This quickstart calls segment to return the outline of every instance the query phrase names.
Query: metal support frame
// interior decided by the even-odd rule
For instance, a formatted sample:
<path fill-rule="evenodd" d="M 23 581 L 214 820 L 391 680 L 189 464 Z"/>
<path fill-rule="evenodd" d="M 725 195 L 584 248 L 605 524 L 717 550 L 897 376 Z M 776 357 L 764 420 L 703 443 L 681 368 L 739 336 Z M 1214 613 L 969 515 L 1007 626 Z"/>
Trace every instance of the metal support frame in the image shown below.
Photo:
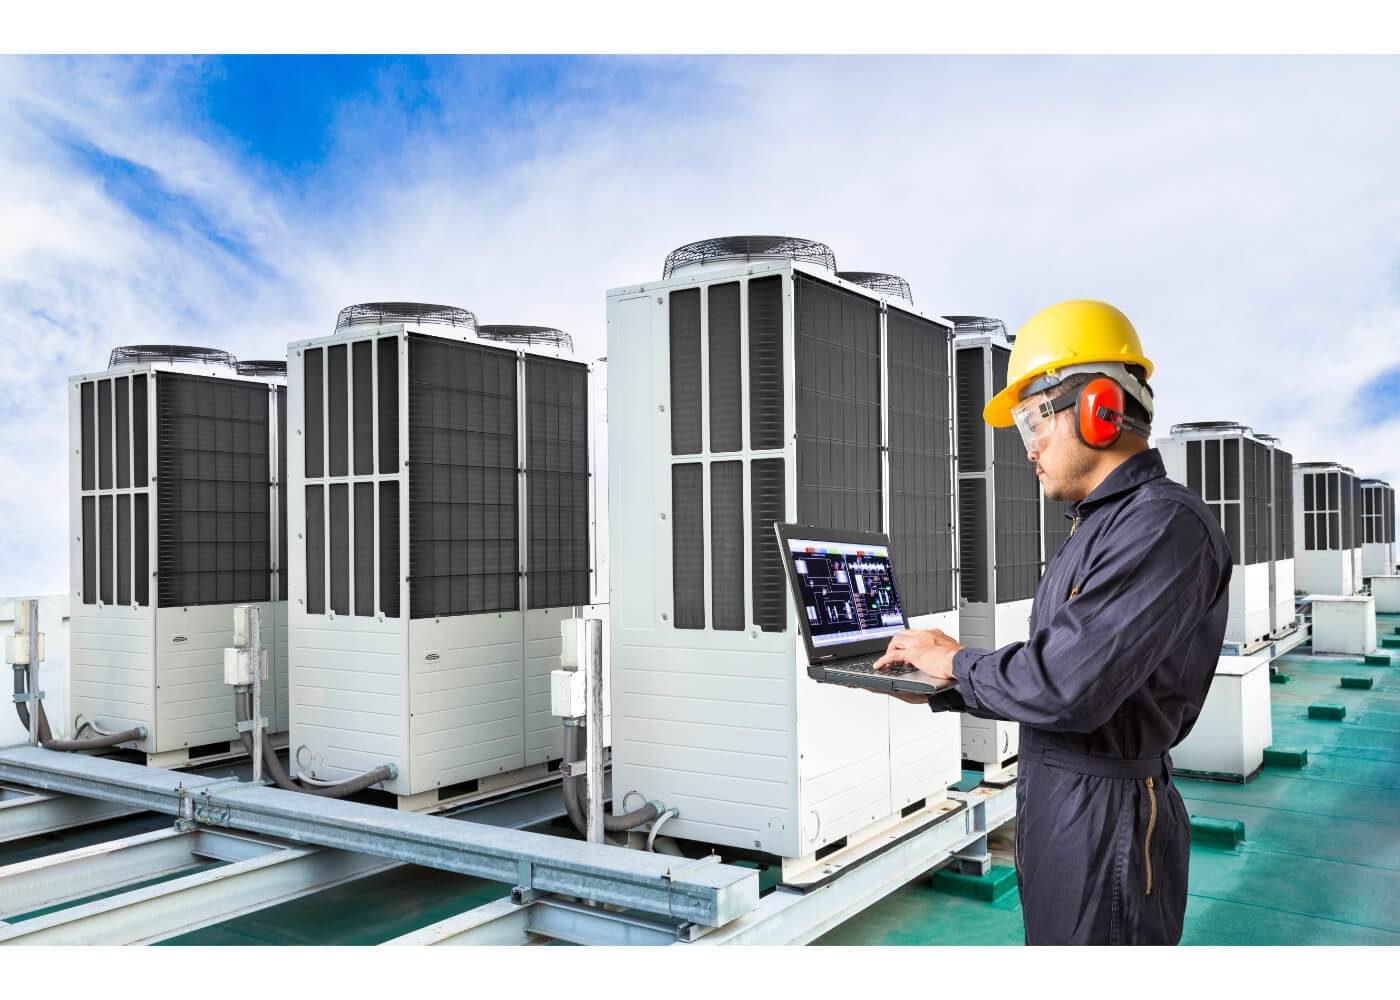
<path fill-rule="evenodd" d="M 587 839 L 590 843 L 603 844 L 605 837 L 603 780 L 604 742 L 603 665 L 603 647 L 602 620 L 590 617 L 583 622 L 585 657 L 582 664 L 585 670 L 586 728 L 587 735 L 586 758 L 588 798 L 587 807 Z"/>
<path fill-rule="evenodd" d="M 226 779 L 206 778 L 99 758 L 56 753 L 35 748 L 0 750 L 0 779 L 119 803 L 179 817 L 193 823 L 245 831 L 483 878 L 511 885 L 518 883 L 522 864 L 529 864 L 527 891 L 577 898 L 711 927 L 724 925 L 751 911 L 758 904 L 758 872 L 719 863 L 678 867 L 675 858 L 433 816 L 406 814 L 380 807 L 310 796 Z"/>
<path fill-rule="evenodd" d="M 123 804 L 13 787 L 0 786 L 0 844 L 6 843 L 135 814 L 141 810 Z"/>
<path fill-rule="evenodd" d="M 202 829 L 187 831 L 177 827 L 0 868 L 0 907 L 11 922 L 0 930 L 0 944 L 149 944 L 396 867 L 378 858 L 341 851 L 293 845 Z M 58 903 L 79 901 L 125 884 L 164 880 L 15 922 L 13 916 Z"/>
<path fill-rule="evenodd" d="M 807 944 L 920 876 L 945 863 L 986 852 L 987 834 L 1014 817 L 1015 789 L 983 786 L 966 793 L 950 792 L 948 797 L 959 805 L 939 820 L 921 827 L 812 890 L 803 893 L 780 887 L 762 898 L 751 912 L 714 930 L 680 920 L 662 920 L 548 899 L 518 904 L 502 900 L 481 906 L 390 941 L 386 945 L 497 945 L 530 943 L 543 939 L 602 945 L 681 944 Z"/>

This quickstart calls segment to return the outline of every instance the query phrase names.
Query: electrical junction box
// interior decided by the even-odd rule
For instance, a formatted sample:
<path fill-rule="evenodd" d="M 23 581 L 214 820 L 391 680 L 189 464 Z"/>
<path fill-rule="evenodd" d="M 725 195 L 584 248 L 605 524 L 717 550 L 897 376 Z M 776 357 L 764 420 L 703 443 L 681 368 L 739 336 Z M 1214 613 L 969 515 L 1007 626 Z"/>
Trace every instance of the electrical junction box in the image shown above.
<path fill-rule="evenodd" d="M 198 348 L 135 347 L 114 349 L 107 371 L 70 378 L 70 449 L 71 711 L 112 731 L 144 725 L 149 735 L 134 745 L 155 765 L 186 763 L 189 750 L 237 739 L 234 692 L 224 684 L 224 649 L 233 643 L 232 608 L 256 602 L 262 610 L 262 645 L 273 654 L 273 672 L 266 698 L 271 733 L 286 732 L 288 715 L 284 579 L 286 522 L 284 458 L 286 391 L 282 376 L 268 370 L 248 374 L 226 353 Z"/>
<path fill-rule="evenodd" d="M 908 807 L 938 803 L 961 774 L 958 715 L 810 680 L 773 524 L 786 521 L 847 530 L 885 530 L 890 534 L 899 588 L 911 625 L 958 633 L 955 554 L 951 323 L 916 312 L 907 300 L 837 277 L 830 248 L 807 241 L 769 237 L 738 237 L 694 244 L 670 255 L 662 279 L 608 292 L 610 429 L 610 548 L 626 561 L 612 573 L 613 787 L 680 809 L 667 835 L 802 860 L 845 836 L 854 844 Z"/>
<path fill-rule="evenodd" d="M 1352 596 L 1363 588 L 1362 548 L 1364 533 L 1361 483 L 1350 468 L 1330 462 L 1299 463 L 1294 470 L 1294 536 L 1297 543 L 1297 588 L 1307 595 Z"/>
<path fill-rule="evenodd" d="M 561 718 L 583 718 L 586 714 L 586 678 L 581 670 L 562 669 L 551 672 L 551 711 L 554 716 Z"/>
<path fill-rule="evenodd" d="M 12 634 L 6 638 L 6 659 L 8 663 L 17 666 L 28 666 L 30 662 L 30 636 L 26 633 Z M 47 659 L 45 634 L 41 633 L 37 636 L 38 658 L 41 663 Z"/>
<path fill-rule="evenodd" d="M 1362 512 L 1362 578 L 1393 575 L 1396 571 L 1397 552 L 1396 547 L 1395 492 L 1387 482 L 1364 478 L 1361 482 Z"/>
<path fill-rule="evenodd" d="M 232 686 L 250 686 L 254 683 L 253 670 L 253 650 L 246 648 L 224 648 L 224 684 Z M 261 650 L 259 658 L 261 665 L 261 679 L 265 682 L 268 678 L 268 664 L 269 658 L 267 650 Z"/>
<path fill-rule="evenodd" d="M 595 604 L 593 555 L 598 509 L 593 475 L 602 371 L 573 359 L 569 335 L 545 328 L 480 326 L 466 309 L 410 303 L 372 303 L 343 309 L 333 334 L 289 345 L 289 517 L 300 527 L 291 550 L 291 751 L 317 779 L 339 780 L 391 762 L 399 774 L 379 785 L 407 808 L 431 807 L 452 787 L 497 788 L 543 776 L 563 752 L 562 726 L 552 712 L 551 672 L 561 665 L 561 620 L 577 616 L 607 619 L 607 606 Z"/>

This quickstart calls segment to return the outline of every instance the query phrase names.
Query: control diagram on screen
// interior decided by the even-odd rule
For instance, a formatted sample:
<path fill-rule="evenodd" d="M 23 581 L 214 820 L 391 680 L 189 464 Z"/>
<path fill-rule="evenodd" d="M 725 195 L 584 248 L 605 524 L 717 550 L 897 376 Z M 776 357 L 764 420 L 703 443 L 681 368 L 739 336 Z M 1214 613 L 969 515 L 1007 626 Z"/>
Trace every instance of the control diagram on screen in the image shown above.
<path fill-rule="evenodd" d="M 794 565 L 801 588 L 803 607 L 814 641 L 823 636 L 854 638 L 856 634 L 902 627 L 903 621 L 888 556 L 868 553 L 843 553 L 827 551 L 793 553 Z"/>

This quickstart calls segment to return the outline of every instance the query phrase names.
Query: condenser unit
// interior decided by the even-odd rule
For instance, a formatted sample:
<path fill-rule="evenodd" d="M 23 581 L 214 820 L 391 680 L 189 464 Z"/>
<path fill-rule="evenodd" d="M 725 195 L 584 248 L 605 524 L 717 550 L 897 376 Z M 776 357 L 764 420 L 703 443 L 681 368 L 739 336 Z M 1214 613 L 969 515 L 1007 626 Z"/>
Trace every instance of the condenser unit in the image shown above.
<path fill-rule="evenodd" d="M 113 350 L 107 371 L 70 378 L 70 569 L 72 582 L 71 705 L 73 714 L 105 731 L 145 726 L 148 737 L 134 745 L 156 766 L 178 766 L 238 749 L 233 691 L 223 681 L 224 648 L 232 644 L 234 605 L 261 604 L 264 644 L 274 665 L 263 708 L 272 733 L 287 731 L 286 606 L 281 573 L 286 551 L 283 432 L 287 393 L 277 370 L 241 375 L 231 354 L 202 348 L 144 345 Z"/>
<path fill-rule="evenodd" d="M 1363 513 L 1360 482 L 1351 469 L 1331 462 L 1307 462 L 1294 467 L 1294 539 L 1300 544 L 1297 555 L 1297 588 L 1308 594 L 1348 597 L 1362 589 Z"/>
<path fill-rule="evenodd" d="M 779 237 L 735 237 L 691 243 L 668 256 L 662 280 L 609 291 L 610 548 L 624 560 L 611 574 L 615 794 L 635 792 L 680 811 L 665 827 L 669 836 L 810 861 L 815 852 L 939 804 L 959 774 L 958 716 L 809 680 L 773 527 L 778 522 L 890 533 L 899 588 L 912 623 L 956 633 L 950 326 L 836 276 L 834 256 L 824 244 Z"/>
<path fill-rule="evenodd" d="M 992 428 L 983 419 L 984 404 L 1006 385 L 1010 343 L 1000 320 L 983 317 L 952 317 L 957 335 L 954 346 L 956 391 L 960 597 L 960 641 L 971 647 L 993 649 L 1029 638 L 1032 605 L 1045 558 L 1042 536 L 1042 496 L 1036 472 L 1016 427 Z M 993 770 L 1018 753 L 1018 730 L 1016 724 L 962 716 L 962 747 L 964 757 Z"/>
<path fill-rule="evenodd" d="M 289 354 L 290 469 L 289 516 L 299 532 L 291 551 L 291 751 L 294 768 L 317 779 L 337 780 L 392 762 L 398 775 L 380 785 L 406 808 L 432 808 L 440 802 L 545 777 L 562 758 L 562 730 L 550 707 L 550 672 L 559 666 L 561 618 L 595 614 L 591 558 L 590 366 L 572 360 L 568 335 L 543 327 L 479 328 L 465 309 L 410 303 L 372 303 L 343 309 L 332 336 L 294 343 Z"/>
<path fill-rule="evenodd" d="M 1225 533 L 1233 559 L 1225 643 L 1233 652 L 1246 653 L 1295 629 L 1292 512 L 1292 458 L 1271 436 L 1257 434 L 1250 428 L 1231 421 L 1205 421 L 1172 426 L 1169 436 L 1156 441 L 1169 477 L 1185 485 L 1204 500 Z"/>
<path fill-rule="evenodd" d="M 1361 480 L 1362 536 L 1362 579 L 1380 576 L 1390 576 L 1396 573 L 1395 493 L 1392 487 L 1384 481 L 1373 479 Z"/>

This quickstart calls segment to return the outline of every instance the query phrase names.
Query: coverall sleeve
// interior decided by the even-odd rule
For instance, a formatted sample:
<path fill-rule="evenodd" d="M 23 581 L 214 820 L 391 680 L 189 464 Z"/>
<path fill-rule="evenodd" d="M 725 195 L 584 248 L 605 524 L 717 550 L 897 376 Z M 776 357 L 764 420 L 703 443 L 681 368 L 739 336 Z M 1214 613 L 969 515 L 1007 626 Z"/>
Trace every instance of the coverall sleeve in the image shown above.
<path fill-rule="evenodd" d="M 992 652 L 964 649 L 953 659 L 956 690 L 969 711 L 1053 731 L 1092 732 L 1106 723 L 1126 699 L 1146 680 L 1179 631 L 1193 626 L 1197 612 L 1209 606 L 1221 584 L 1219 560 L 1204 525 L 1191 510 L 1169 499 L 1153 499 L 1127 511 L 1075 579 L 1079 588 L 1026 643 L 1014 643 Z"/>

